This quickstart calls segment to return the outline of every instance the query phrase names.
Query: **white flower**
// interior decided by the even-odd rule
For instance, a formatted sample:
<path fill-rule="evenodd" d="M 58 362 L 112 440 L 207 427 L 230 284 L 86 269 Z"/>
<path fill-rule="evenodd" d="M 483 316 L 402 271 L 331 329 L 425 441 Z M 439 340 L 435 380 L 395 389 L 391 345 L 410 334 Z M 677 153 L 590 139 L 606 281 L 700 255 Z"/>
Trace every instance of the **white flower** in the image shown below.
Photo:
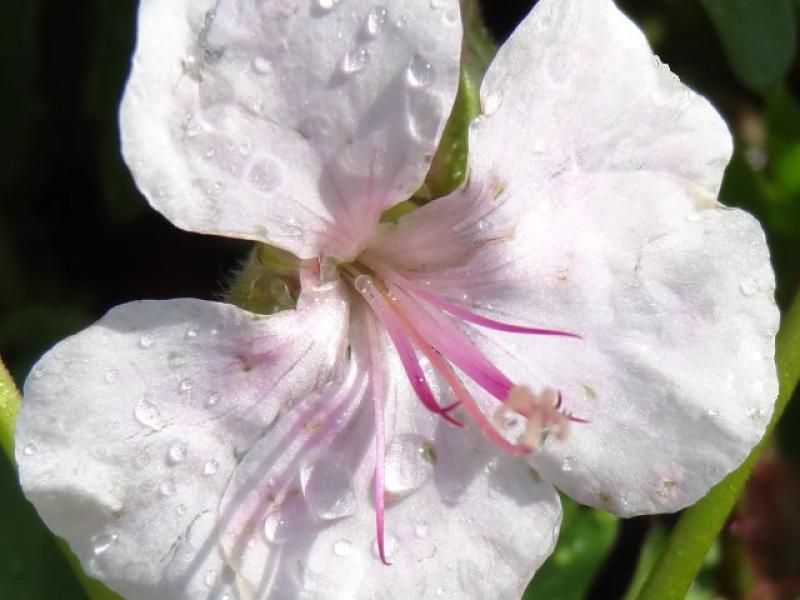
<path fill-rule="evenodd" d="M 641 33 L 607 0 L 542 0 L 501 49 L 481 86 L 484 112 L 470 131 L 470 172 L 465 187 L 386 226 L 379 216 L 420 187 L 457 91 L 461 31 L 457 0 L 396 0 L 381 7 L 372 0 L 141 0 L 138 47 L 121 114 L 124 154 L 149 202 L 181 228 L 267 242 L 302 258 L 298 308 L 263 317 L 226 304 L 187 299 L 127 303 L 44 355 L 27 381 L 16 437 L 22 487 L 53 531 L 67 539 L 87 571 L 130 598 L 249 598 L 294 599 L 516 598 L 553 547 L 561 514 L 554 484 L 580 502 L 625 515 L 675 510 L 694 502 L 740 462 L 763 433 L 777 389 L 772 350 L 778 315 L 772 298 L 773 278 L 763 234 L 753 217 L 715 202 L 732 144 L 718 113 L 654 59 Z"/>

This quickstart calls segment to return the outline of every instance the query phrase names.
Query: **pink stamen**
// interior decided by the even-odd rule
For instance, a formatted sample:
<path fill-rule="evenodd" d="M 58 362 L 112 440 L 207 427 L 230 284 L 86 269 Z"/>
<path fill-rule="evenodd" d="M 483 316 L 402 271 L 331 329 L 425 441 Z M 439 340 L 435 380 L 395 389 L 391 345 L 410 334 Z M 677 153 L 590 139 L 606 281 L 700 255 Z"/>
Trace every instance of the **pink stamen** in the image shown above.
<path fill-rule="evenodd" d="M 374 409 L 375 435 L 375 488 L 374 492 L 375 508 L 377 545 L 380 559 L 386 566 L 390 565 L 386 558 L 384 529 L 385 509 L 385 430 L 383 403 L 385 393 L 380 352 L 380 343 L 375 324 L 372 318 L 368 316 L 367 323 L 370 346 L 371 380 Z"/>
<path fill-rule="evenodd" d="M 415 352 L 405 333 L 405 329 L 399 321 L 395 312 L 387 305 L 383 295 L 374 291 L 372 280 L 363 274 L 358 277 L 365 277 L 369 279 L 359 279 L 357 284 L 358 290 L 369 304 L 385 328 L 398 353 L 407 376 L 415 392 L 425 407 L 430 411 L 440 416 L 455 426 L 463 427 L 463 423 L 459 422 L 448 414 L 457 404 L 446 407 L 439 406 L 425 376 Z"/>
<path fill-rule="evenodd" d="M 404 277 L 393 271 L 385 269 L 378 269 L 382 275 L 399 285 L 413 292 L 427 301 L 456 317 L 483 327 L 506 332 L 539 335 L 568 337 L 582 339 L 580 335 L 564 331 L 527 327 L 506 323 L 482 316 L 444 299 L 422 286 Z"/>
<path fill-rule="evenodd" d="M 487 438 L 503 450 L 513 455 L 524 455 L 530 452 L 529 448 L 510 442 L 498 432 L 466 389 L 461 381 L 450 366 L 442 357 L 422 336 L 405 316 L 401 314 L 399 316 L 404 323 L 408 335 L 414 344 L 428 359 L 433 367 L 443 376 L 456 397 L 469 415 Z"/>
<path fill-rule="evenodd" d="M 402 289 L 392 286 L 393 298 L 421 329 L 426 332 L 426 337 L 431 345 L 484 389 L 499 400 L 504 401 L 515 384 L 494 366 L 449 319 L 427 310 L 412 298 Z"/>

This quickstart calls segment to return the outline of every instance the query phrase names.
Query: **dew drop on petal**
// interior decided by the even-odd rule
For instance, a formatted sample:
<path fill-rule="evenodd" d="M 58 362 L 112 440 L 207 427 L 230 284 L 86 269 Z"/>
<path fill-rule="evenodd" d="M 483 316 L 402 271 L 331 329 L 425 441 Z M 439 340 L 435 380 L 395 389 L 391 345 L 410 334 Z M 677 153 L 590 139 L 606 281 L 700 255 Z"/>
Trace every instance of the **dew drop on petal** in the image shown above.
<path fill-rule="evenodd" d="M 385 490 L 391 494 L 405 494 L 418 489 L 432 477 L 434 462 L 429 459 L 433 445 L 422 436 L 408 434 L 396 437 L 387 447 L 385 457 L 385 477 L 384 484 Z"/>
<path fill-rule="evenodd" d="M 248 178 L 249 183 L 262 192 L 269 193 L 275 191 L 281 184 L 282 180 L 282 176 L 278 165 L 271 161 L 265 160 L 254 163 L 249 171 Z"/>
<path fill-rule="evenodd" d="M 341 0 L 317 0 L 317 5 L 320 9 L 324 11 L 328 11 L 335 7 Z"/>
<path fill-rule="evenodd" d="M 217 580 L 218 576 L 219 575 L 217 571 L 213 569 L 209 569 L 205 574 L 204 579 L 205 584 L 209 587 L 213 586 Z"/>
<path fill-rule="evenodd" d="M 258 74 L 264 75 L 270 71 L 271 65 L 270 60 L 262 56 L 257 56 L 253 59 L 252 66 L 253 70 Z"/>
<path fill-rule="evenodd" d="M 111 384 L 115 382 L 118 378 L 119 373 L 115 370 L 112 369 L 107 371 L 104 376 L 104 379 L 106 383 Z"/>
<path fill-rule="evenodd" d="M 496 91 L 487 95 L 483 100 L 482 106 L 482 110 L 483 114 L 488 116 L 494 114 L 499 107 L 502 101 L 502 96 L 500 92 Z"/>
<path fill-rule="evenodd" d="M 426 539 L 429 535 L 430 530 L 429 525 L 425 522 L 419 522 L 415 527 L 415 534 L 417 538 L 422 539 Z"/>
<path fill-rule="evenodd" d="M 285 520 L 281 515 L 279 510 L 268 515 L 264 521 L 263 529 L 266 540 L 272 544 L 279 545 L 285 543 L 289 538 L 289 528 Z"/>
<path fill-rule="evenodd" d="M 194 384 L 192 380 L 188 378 L 181 380 L 178 388 L 180 393 L 188 393 L 192 388 Z"/>
<path fill-rule="evenodd" d="M 167 451 L 167 457 L 168 463 L 174 465 L 182 462 L 187 457 L 187 445 L 183 442 L 179 441 L 172 444 Z"/>
<path fill-rule="evenodd" d="M 91 538 L 92 551 L 95 556 L 101 555 L 110 549 L 117 540 L 118 538 L 118 534 L 99 534 Z"/>
<path fill-rule="evenodd" d="M 159 489 L 159 493 L 164 497 L 170 497 L 175 493 L 176 489 L 175 484 L 171 481 L 165 481 L 160 484 Z"/>
<path fill-rule="evenodd" d="M 142 334 L 139 339 L 139 346 L 144 349 L 151 347 L 154 341 L 151 335 L 147 334 Z"/>
<path fill-rule="evenodd" d="M 33 443 L 28 443 L 24 448 L 22 453 L 26 456 L 31 456 L 35 454 L 37 449 L 35 444 Z"/>
<path fill-rule="evenodd" d="M 354 514 L 356 510 L 356 500 L 352 477 L 348 467 L 343 463 L 334 459 L 324 458 L 311 465 L 306 465 L 301 470 L 301 484 L 304 496 L 310 511 L 318 520 L 330 520 L 337 519 Z"/>
<path fill-rule="evenodd" d="M 134 409 L 134 416 L 139 423 L 152 429 L 157 430 L 161 428 L 161 413 L 159 407 L 147 400 L 141 400 L 136 405 Z"/>
<path fill-rule="evenodd" d="M 369 36 L 376 36 L 381 32 L 385 25 L 387 17 L 387 10 L 382 6 L 374 6 L 368 14 L 365 26 L 365 30 Z"/>
<path fill-rule="evenodd" d="M 186 333 L 186 337 L 189 338 L 193 338 L 197 337 L 199 330 L 199 328 L 195 326 L 191 326 L 187 331 Z"/>
<path fill-rule="evenodd" d="M 346 74 L 355 74 L 364 70 L 368 64 L 370 59 L 368 49 L 361 47 L 350 50 L 347 54 L 346 54 L 342 62 L 342 71 Z"/>
<path fill-rule="evenodd" d="M 333 547 L 333 551 L 336 556 L 343 557 L 349 556 L 352 550 L 352 546 L 351 542 L 345 539 L 339 539 L 334 543 Z"/>
<path fill-rule="evenodd" d="M 216 393 L 210 394 L 205 403 L 205 408 L 211 408 L 217 405 L 220 399 L 220 394 Z"/>
<path fill-rule="evenodd" d="M 570 457 L 565 457 L 562 463 L 562 470 L 566 472 L 572 471 L 574 468 L 574 458 Z"/>
<path fill-rule="evenodd" d="M 433 80 L 433 67 L 429 62 L 419 55 L 415 55 L 409 63 L 407 70 L 407 80 L 410 85 L 414 87 L 423 87 L 429 85 Z"/>
<path fill-rule="evenodd" d="M 212 475 L 218 471 L 219 465 L 218 461 L 211 459 L 206 462 L 203 467 L 203 474 L 207 476 Z"/>
<path fill-rule="evenodd" d="M 324 137 L 331 131 L 331 123 L 323 116 L 319 115 L 314 116 L 308 117 L 299 122 L 296 128 L 297 131 L 304 139 L 309 140 Z"/>

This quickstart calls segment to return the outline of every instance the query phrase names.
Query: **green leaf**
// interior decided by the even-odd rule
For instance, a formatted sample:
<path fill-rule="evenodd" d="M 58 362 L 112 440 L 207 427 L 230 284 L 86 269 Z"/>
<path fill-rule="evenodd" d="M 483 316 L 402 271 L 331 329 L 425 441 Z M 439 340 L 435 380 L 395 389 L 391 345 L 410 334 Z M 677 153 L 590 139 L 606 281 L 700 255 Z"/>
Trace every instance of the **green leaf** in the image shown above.
<path fill-rule="evenodd" d="M 19 393 L 8 371 L 0 359 L 0 444 L 3 450 L 13 463 L 13 448 L 14 426 L 19 408 L 20 398 Z"/>
<path fill-rule="evenodd" d="M 741 82 L 755 91 L 764 92 L 771 86 L 784 78 L 794 58 L 796 46 L 796 31 L 795 10 L 791 0 L 700 0 L 716 27 L 732 69 Z"/>
<path fill-rule="evenodd" d="M 523 596 L 523 600 L 545 599 L 550 600 L 581 600 L 588 590 L 595 574 L 602 564 L 616 537 L 618 526 L 618 518 L 603 511 L 583 507 L 562 496 L 562 506 L 564 514 L 561 530 L 556 548 L 552 555 L 537 573 Z"/>
<path fill-rule="evenodd" d="M 764 438 L 754 449 L 742 465 L 711 490 L 705 497 L 684 512 L 670 535 L 667 545 L 638 596 L 639 600 L 683 600 L 703 564 L 705 558 L 738 499 L 758 457 L 764 449 L 800 378 L 800 294 L 798 294 L 783 318 L 776 342 L 776 359 L 780 388 L 773 415 Z"/>

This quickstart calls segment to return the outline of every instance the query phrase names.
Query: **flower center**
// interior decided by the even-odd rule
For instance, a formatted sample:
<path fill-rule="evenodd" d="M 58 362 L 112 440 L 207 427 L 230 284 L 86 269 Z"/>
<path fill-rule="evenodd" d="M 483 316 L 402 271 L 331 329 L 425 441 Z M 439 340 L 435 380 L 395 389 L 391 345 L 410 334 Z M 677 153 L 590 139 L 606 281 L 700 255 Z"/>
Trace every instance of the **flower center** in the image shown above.
<path fill-rule="evenodd" d="M 377 322 L 382 325 L 397 353 L 413 390 L 424 407 L 456 427 L 464 427 L 463 415 L 455 412 L 459 408 L 493 444 L 511 455 L 525 455 L 540 444 L 550 432 L 560 439 L 566 435 L 570 422 L 586 422 L 563 410 L 561 393 L 547 387 L 538 395 L 526 387 L 514 384 L 465 334 L 459 322 L 511 333 L 579 338 L 576 334 L 564 331 L 521 326 L 490 319 L 442 297 L 427 286 L 416 282 L 412 277 L 363 257 L 356 262 L 340 266 L 340 273 L 371 309 L 369 324 L 371 356 L 380 356 Z M 383 547 L 384 475 L 384 458 L 385 448 L 383 414 L 384 388 L 380 362 L 373 357 L 371 373 L 376 432 L 376 481 L 375 498 L 379 553 L 383 562 L 387 564 Z M 488 417 L 465 385 L 456 368 L 497 401 L 492 419 Z M 446 405 L 433 393 L 420 358 L 425 357 L 433 370 L 447 385 L 454 400 Z M 524 418 L 524 427 L 513 440 L 512 424 Z"/>

